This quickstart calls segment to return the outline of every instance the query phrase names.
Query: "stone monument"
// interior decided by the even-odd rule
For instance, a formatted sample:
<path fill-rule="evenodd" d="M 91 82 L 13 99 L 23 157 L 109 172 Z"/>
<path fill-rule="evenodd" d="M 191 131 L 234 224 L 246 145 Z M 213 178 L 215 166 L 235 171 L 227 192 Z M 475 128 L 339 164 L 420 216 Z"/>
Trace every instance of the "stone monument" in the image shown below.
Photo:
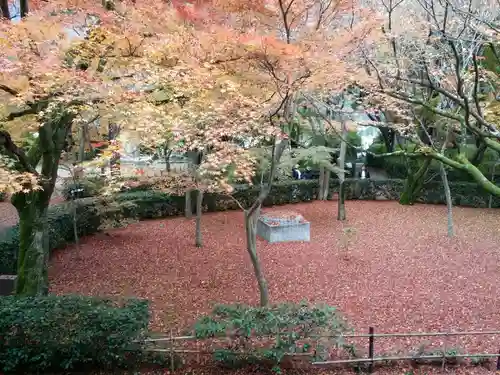
<path fill-rule="evenodd" d="M 257 224 L 257 235 L 271 243 L 281 242 L 302 241 L 310 242 L 310 222 L 306 221 L 302 215 L 294 212 L 281 212 L 275 212 L 263 213 L 259 218 Z"/>

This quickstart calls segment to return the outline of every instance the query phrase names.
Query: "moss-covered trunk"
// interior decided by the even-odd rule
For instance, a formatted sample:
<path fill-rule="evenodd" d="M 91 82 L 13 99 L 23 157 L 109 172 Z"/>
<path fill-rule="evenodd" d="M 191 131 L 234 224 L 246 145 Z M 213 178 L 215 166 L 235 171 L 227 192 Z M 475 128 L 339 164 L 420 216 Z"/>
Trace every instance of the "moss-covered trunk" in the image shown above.
<path fill-rule="evenodd" d="M 45 122 L 44 126 L 39 128 L 39 137 L 26 156 L 23 156 L 24 163 L 31 165 L 31 170 L 36 173 L 35 169 L 41 160 L 41 171 L 39 175 L 39 181 L 42 189 L 32 190 L 26 193 L 16 193 L 11 200 L 19 215 L 20 239 L 20 244 L 18 256 L 18 272 L 16 286 L 16 294 L 22 296 L 32 296 L 48 294 L 48 278 L 47 274 L 49 254 L 49 238 L 47 218 L 48 207 L 56 182 L 61 154 L 75 115 L 70 112 L 66 113 L 63 109 L 62 114 Z"/>
<path fill-rule="evenodd" d="M 20 231 L 19 237 L 20 241 L 18 257 L 18 270 L 16 288 L 16 294 L 20 296 L 31 296 L 46 295 L 48 292 L 48 277 L 47 273 L 49 254 L 49 240 L 47 220 L 47 212 L 50 197 L 43 191 L 34 191 L 27 194 L 20 194 L 14 198 L 16 208 L 18 212 L 20 221 L 19 223 Z"/>
<path fill-rule="evenodd" d="M 413 205 L 418 197 L 419 194 L 422 189 L 428 169 L 431 163 L 431 159 L 427 158 L 418 170 L 414 175 L 410 171 L 407 178 L 406 178 L 404 190 L 400 198 L 399 203 L 403 205 Z"/>

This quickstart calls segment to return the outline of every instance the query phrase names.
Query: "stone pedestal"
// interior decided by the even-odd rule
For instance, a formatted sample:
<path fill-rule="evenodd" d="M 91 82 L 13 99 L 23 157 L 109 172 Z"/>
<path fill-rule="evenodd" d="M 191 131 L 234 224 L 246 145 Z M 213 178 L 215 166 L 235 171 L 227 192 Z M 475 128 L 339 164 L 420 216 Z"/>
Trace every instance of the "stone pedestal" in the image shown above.
<path fill-rule="evenodd" d="M 15 282 L 17 278 L 17 275 L 0 275 L 0 296 L 6 296 L 14 294 L 15 289 Z"/>
<path fill-rule="evenodd" d="M 291 212 L 270 212 L 260 216 L 257 223 L 257 235 L 271 243 L 281 242 L 302 241 L 310 242 L 310 222 L 307 221 L 299 214 Z"/>

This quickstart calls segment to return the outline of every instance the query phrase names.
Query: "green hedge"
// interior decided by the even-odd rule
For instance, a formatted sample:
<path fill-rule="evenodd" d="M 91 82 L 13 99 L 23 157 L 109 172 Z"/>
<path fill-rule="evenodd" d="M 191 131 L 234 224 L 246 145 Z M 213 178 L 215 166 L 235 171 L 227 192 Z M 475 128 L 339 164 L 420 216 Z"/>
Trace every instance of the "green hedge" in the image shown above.
<path fill-rule="evenodd" d="M 50 206 L 48 216 L 48 220 L 50 248 L 53 249 L 61 247 L 69 243 L 74 242 L 73 219 L 73 203 L 61 203 Z M 95 198 L 85 198 L 75 202 L 78 234 L 80 236 L 96 233 L 101 223 L 101 218 L 103 210 L 99 200 Z M 19 246 L 19 225 L 17 224 L 0 233 L 0 274 L 13 274 L 17 267 L 17 250 Z"/>
<path fill-rule="evenodd" d="M 73 202 L 66 202 L 54 205 L 49 208 L 48 220 L 50 233 L 50 248 L 54 249 L 74 242 L 73 221 L 73 207 L 76 207 L 78 235 L 82 236 L 96 233 L 105 220 L 111 220 L 116 216 L 139 220 L 161 218 L 183 215 L 185 207 L 185 196 L 173 196 L 160 192 L 150 190 L 120 193 L 114 196 L 112 201 L 97 197 L 79 199 Z M 396 179 L 390 180 L 368 180 L 346 179 L 346 199 L 383 200 L 397 200 L 404 187 L 404 181 Z M 319 187 L 317 180 L 295 180 L 274 185 L 270 194 L 264 202 L 264 206 L 269 206 L 311 201 L 316 199 Z M 15 225 L 0 234 L 0 274 L 15 274 L 16 266 L 16 256 L 19 244 L 19 226 Z M 484 207 L 488 206 L 489 194 L 473 183 L 459 183 L 455 182 L 450 184 L 454 205 Z M 203 201 L 203 212 L 212 212 L 239 209 L 238 205 L 231 197 L 215 194 L 205 194 Z M 443 204 L 445 200 L 442 184 L 437 180 L 426 184 L 418 201 L 422 203 Z M 259 189 L 255 187 L 240 186 L 232 195 L 245 207 L 249 207 L 259 194 Z M 330 196 L 339 190 L 339 180 L 330 180 Z M 492 207 L 500 207 L 500 198 L 494 197 L 492 201 Z M 193 192 L 193 209 L 196 200 Z"/>
<path fill-rule="evenodd" d="M 393 179 L 389 180 L 351 180 L 346 183 L 346 199 L 351 200 L 399 200 L 401 193 L 404 189 L 405 180 L 401 179 Z M 462 182 L 451 182 L 450 187 L 453 205 L 470 207 L 483 208 L 488 207 L 490 194 L 474 183 Z M 420 196 L 417 200 L 418 203 L 431 204 L 445 204 L 446 200 L 444 190 L 441 181 L 430 181 L 424 185 Z M 492 197 L 492 208 L 500 208 L 500 197 Z M 337 186 L 333 188 L 337 191 Z"/>
<path fill-rule="evenodd" d="M 144 360 L 145 356 L 140 345 L 132 343 L 145 335 L 149 320 L 148 302 L 141 300 L 126 300 L 119 302 L 110 300 L 79 296 L 19 297 L 0 297 L 0 372 L 11 373 L 54 371 L 89 368 L 111 369 L 132 367 Z"/>

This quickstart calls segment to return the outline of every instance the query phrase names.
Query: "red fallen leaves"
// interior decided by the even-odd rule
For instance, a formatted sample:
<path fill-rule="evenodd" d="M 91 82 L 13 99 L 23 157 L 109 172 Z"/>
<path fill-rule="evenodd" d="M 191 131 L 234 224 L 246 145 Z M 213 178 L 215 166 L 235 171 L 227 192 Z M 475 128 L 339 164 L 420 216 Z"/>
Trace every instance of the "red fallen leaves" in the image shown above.
<path fill-rule="evenodd" d="M 309 222 L 304 219 L 301 215 L 295 212 L 291 211 L 272 211 L 263 213 L 261 216 L 265 223 L 271 226 L 278 226 L 282 225 L 285 221 L 289 221 L 291 223 L 296 223 L 301 224 Z"/>
<path fill-rule="evenodd" d="M 348 223 L 342 224 L 336 220 L 336 202 L 316 202 L 288 206 L 311 222 L 311 242 L 270 244 L 259 239 L 258 250 L 269 285 L 272 302 L 311 300 L 338 306 L 358 332 L 366 332 L 369 326 L 375 326 L 375 332 L 449 331 L 496 330 L 500 319 L 500 310 L 495 302 L 500 291 L 500 255 L 498 248 L 500 233 L 495 226 L 484 224 L 498 220 L 500 211 L 463 208 L 454 208 L 454 218 L 458 236 L 452 240 L 446 237 L 445 206 L 419 205 L 408 207 L 392 202 L 348 201 L 347 205 Z M 56 251 L 51 259 L 50 276 L 52 292 L 146 297 L 151 301 L 153 312 L 152 328 L 166 333 L 170 327 L 181 329 L 209 310 L 216 303 L 257 303 L 258 295 L 251 265 L 246 252 L 243 216 L 239 211 L 205 214 L 202 221 L 204 247 L 200 250 L 194 246 L 194 221 L 181 218 L 143 222 L 110 232 L 110 236 L 98 235 L 82 239 L 79 257 L 75 257 L 75 247 Z M 426 342 L 438 349 L 441 339 L 412 338 L 377 339 L 375 353 L 408 352 Z M 472 337 L 447 338 L 447 348 L 458 347 L 467 352 L 497 352 L 500 338 L 492 336 Z M 339 245 L 343 227 L 347 224 L 359 233 L 347 252 Z M 368 346 L 366 340 L 360 339 L 355 342 L 362 351 Z"/>

